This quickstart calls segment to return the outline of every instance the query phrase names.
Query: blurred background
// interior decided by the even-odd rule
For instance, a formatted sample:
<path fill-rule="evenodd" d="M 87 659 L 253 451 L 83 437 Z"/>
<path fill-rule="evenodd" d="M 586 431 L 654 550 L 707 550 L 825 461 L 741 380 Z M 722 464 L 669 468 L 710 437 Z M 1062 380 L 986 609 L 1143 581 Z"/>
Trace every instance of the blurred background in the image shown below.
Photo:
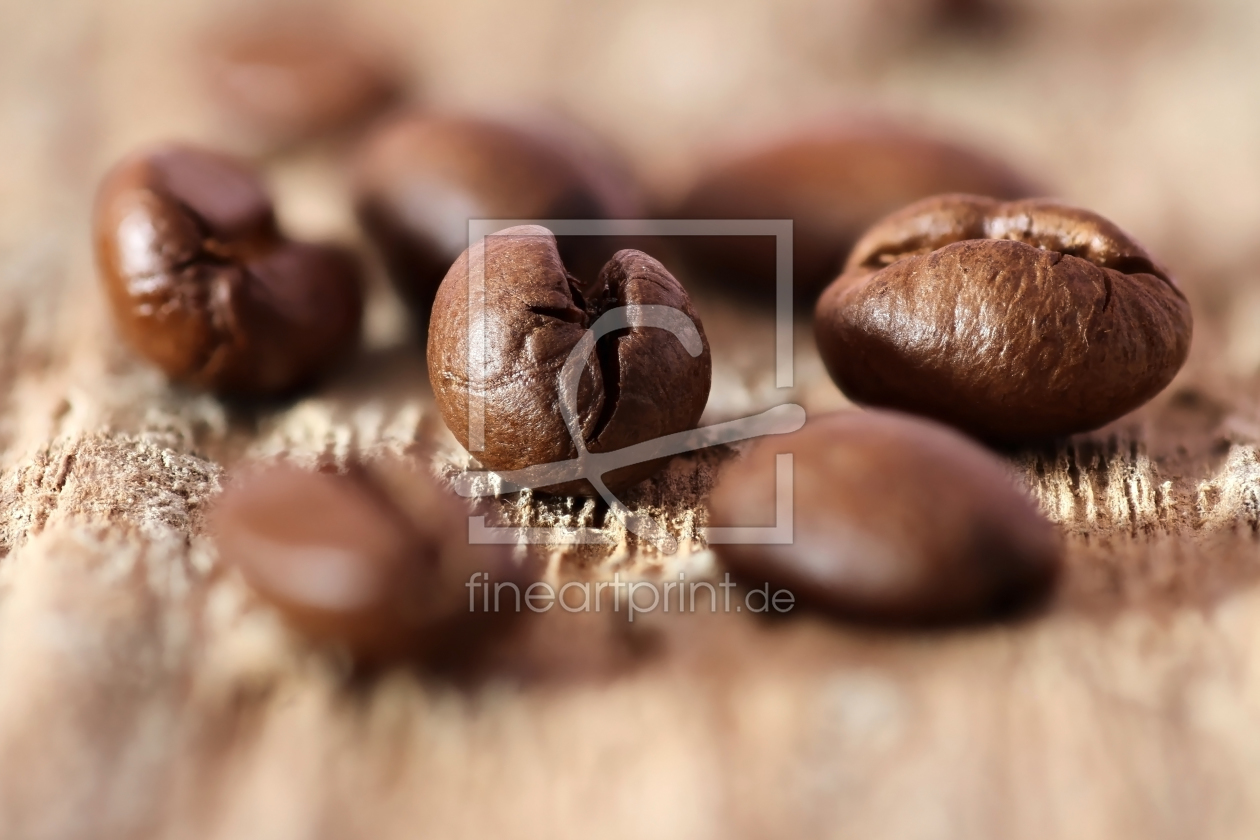
<path fill-rule="evenodd" d="M 105 166 L 138 143 L 172 136 L 250 151 L 207 101 L 199 50 L 208 32 L 270 12 L 307 19 L 327 18 L 404 72 L 407 98 L 432 108 L 489 111 L 547 107 L 569 114 L 625 153 L 651 190 L 668 196 L 686 188 L 697 164 L 722 149 L 842 112 L 869 111 L 900 117 L 999 154 L 1043 179 L 1056 193 L 1112 217 L 1168 259 L 1213 268 L 1250 261 L 1260 201 L 1260 123 L 1254 49 L 1260 34 L 1260 7 L 1243 0 L 740 0 L 719 4 L 698 0 L 644 0 L 573 4 L 552 0 L 448 3 L 393 0 L 273 4 L 237 2 L 7 2 L 0 34 L 0 101 L 3 105 L 0 242 L 6 250 L 21 249 L 53 227 L 71 234 L 66 218 L 85 215 L 83 199 Z M 308 229 L 337 228 L 334 218 L 301 218 L 300 199 L 281 199 Z"/>
<path fill-rule="evenodd" d="M 1192 286 L 1228 275 L 1247 289 L 1237 311 L 1260 311 L 1251 283 L 1260 211 L 1260 78 L 1253 53 L 1260 38 L 1260 6 L 1243 0 L 735 0 L 721 4 L 698 0 L 612 0 L 591 4 L 366 0 L 354 2 L 160 2 L 52 0 L 38 4 L 5 0 L 0 31 L 0 161 L 0 245 L 8 271 L 31 276 L 20 267 L 52 258 L 69 260 L 85 237 L 91 191 L 105 167 L 139 143 L 176 137 L 272 160 L 266 172 L 278 193 L 279 213 L 297 235 L 353 237 L 352 214 L 334 167 L 325 167 L 327 146 L 277 148 L 259 142 L 207 94 L 206 54 L 215 34 L 259 26 L 258 21 L 299 21 L 329 26 L 398 74 L 402 100 L 433 110 L 502 114 L 547 110 L 569 116 L 626 157 L 650 198 L 665 203 L 686 191 L 704 161 L 811 123 L 857 113 L 889 117 L 1003 158 L 1064 199 L 1099 211 L 1135 234 Z M 1230 365 L 1247 374 L 1260 362 L 1260 343 L 1240 337 L 1229 350 Z"/>
<path fill-rule="evenodd" d="M 1241 837 L 1260 814 L 1255 733 L 1257 608 L 1089 625 L 1071 614 L 1008 632 L 886 638 L 836 624 L 802 623 L 789 631 L 735 624 L 691 660 L 670 661 L 650 677 L 553 693 L 469 698 L 398 676 L 359 696 L 244 621 L 243 595 L 203 597 L 192 583 L 125 601 L 6 562 L 0 588 L 17 607 L 0 620 L 0 651 L 22 671 L 0 691 L 0 750 L 30 778 L 0 779 L 0 804 L 20 803 L 41 836 L 74 836 L 98 806 L 121 837 L 170 808 L 169 837 L 185 826 L 212 825 L 225 837 L 405 836 L 420 822 L 523 831 L 514 808 L 570 817 L 571 835 L 726 836 L 716 814 L 756 836 L 792 836 L 791 826 L 858 836 L 1194 837 L 1204 824 Z M 0 0 L 0 286 L 9 308 L 96 296 L 89 235 L 92 196 L 105 169 L 141 143 L 180 138 L 254 159 L 275 191 L 280 219 L 294 236 L 360 242 L 344 164 L 373 118 L 396 108 L 498 115 L 562 114 L 625 159 L 649 207 L 669 207 L 712 161 L 804 127 L 854 117 L 892 120 L 1005 161 L 1057 196 L 1110 217 L 1169 265 L 1195 306 L 1195 346 L 1182 378 L 1220 399 L 1183 398 L 1214 459 L 1173 477 L 1188 510 L 1234 443 L 1260 440 L 1254 411 L 1237 410 L 1260 372 L 1260 5 L 1250 0 L 469 0 L 351 0 L 309 3 L 231 0 Z M 242 433 L 210 398 L 188 399 L 112 360 L 109 381 L 88 363 L 46 387 L 47 419 L 0 420 L 5 466 L 54 471 L 72 403 L 84 440 L 70 490 L 116 462 L 133 495 L 107 504 L 80 490 L 95 521 L 137 521 L 160 551 L 211 577 L 196 540 L 198 502 L 216 493 L 221 453 L 340 455 L 355 434 L 403 447 L 437 426 L 418 355 L 388 385 L 413 384 L 390 411 L 372 416 L 381 380 L 266 415 Z M 288 136 L 222 92 L 221 37 L 269 31 L 280 20 L 335 33 L 397 81 L 373 114 L 312 136 Z M 1146 453 L 1112 438 L 1090 450 L 1100 504 L 1076 525 L 1093 586 L 1115 604 L 1126 574 L 1178 581 L 1180 554 L 1152 552 L 1126 500 L 1151 491 Z M 750 340 L 743 325 L 716 317 L 710 327 L 717 362 L 712 407 L 733 417 L 781 396 L 738 393 L 718 357 Z M 29 622 L 81 608 L 92 646 L 56 659 L 23 642 Z M 811 411 L 844 403 L 820 367 L 805 360 L 798 397 Z M 1 558 L 44 525 L 14 504 L 0 531 Z M 369 339 L 385 342 L 406 332 L 403 314 L 387 300 L 369 312 Z M 191 463 L 201 483 L 152 501 L 144 493 Z M 18 469 L 5 475 L 2 500 L 36 498 Z M 182 631 L 185 613 L 206 608 L 209 642 Z M 106 567 L 135 548 L 135 540 L 91 546 Z M 1253 449 L 1228 464 L 1254 488 L 1260 469 Z M 1170 414 L 1157 441 L 1161 454 L 1176 451 L 1182 431 Z M 62 700 L 101 695 L 107 709 L 85 713 Z M 1136 546 L 1112 552 L 1093 537 L 1115 532 Z M 63 738 L 54 748 L 31 722 L 45 720 Z M 40 377 L 53 349 L 22 358 Z M 126 358 L 101 352 L 96 335 L 79 356 Z M 35 807 L 64 799 L 83 813 Z M 1062 520 L 1080 512 L 1068 487 Z M 94 301 L 87 324 L 109 328 Z M 1255 506 L 1242 490 L 1226 500 Z"/>

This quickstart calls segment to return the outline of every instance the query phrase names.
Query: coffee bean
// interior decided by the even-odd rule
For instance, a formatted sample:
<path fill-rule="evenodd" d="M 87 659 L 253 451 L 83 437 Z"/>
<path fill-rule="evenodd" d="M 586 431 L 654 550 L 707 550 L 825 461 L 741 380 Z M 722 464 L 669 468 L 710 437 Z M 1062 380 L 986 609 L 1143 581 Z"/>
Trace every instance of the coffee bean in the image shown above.
<path fill-rule="evenodd" d="M 421 321 L 426 319 L 438 287 L 452 263 L 468 245 L 469 219 L 602 219 L 637 215 L 628 187 L 599 156 L 582 152 L 578 143 L 561 140 L 556 134 L 470 117 L 427 117 L 411 115 L 391 121 L 367 140 L 356 159 L 356 210 L 366 231 L 380 249 L 396 288 Z M 587 253 L 600 244 L 597 237 L 575 237 L 561 244 L 565 261 L 595 273 L 613 251 L 604 247 L 596 257 Z"/>
<path fill-rule="evenodd" d="M 798 303 L 810 307 L 839 271 L 852 244 L 866 228 L 886 214 L 910 202 L 939 193 L 959 190 L 1012 199 L 1037 192 L 1024 178 L 1002 164 L 962 147 L 883 123 L 850 123 L 799 134 L 719 163 L 703 175 L 672 213 L 678 219 L 789 219 L 793 221 L 793 287 Z M 700 276 L 731 290 L 771 300 L 775 283 L 775 245 L 773 237 L 698 236 L 681 240 Z"/>
<path fill-rule="evenodd" d="M 279 609 L 289 624 L 316 641 L 342 644 L 360 659 L 375 660 L 401 656 L 448 660 L 472 649 L 482 636 L 514 617 L 514 613 L 488 611 L 469 585 L 512 584 L 523 590 L 531 577 L 511 559 L 509 546 L 468 544 L 467 509 L 427 475 L 397 463 L 352 465 L 346 473 L 314 473 L 280 465 L 239 479 L 228 486 L 212 512 L 212 529 L 222 560 L 235 566 L 258 594 Z"/>
<path fill-rule="evenodd" d="M 776 520 L 776 453 L 793 454 L 792 545 L 715 545 L 716 554 L 731 571 L 751 586 L 789 589 L 798 600 L 852 618 L 899 623 L 923 623 L 973 620 L 1000 613 L 1044 595 L 1056 576 L 1060 552 L 1059 534 L 1014 484 L 1007 468 L 998 458 L 949 428 L 904 415 L 881 412 L 843 412 L 810 419 L 800 432 L 762 440 L 721 475 L 710 500 L 713 524 L 732 526 L 769 526 Z"/>
<path fill-rule="evenodd" d="M 1186 359 L 1193 327 L 1189 305 L 1172 280 L 1132 238 L 1095 213 L 1044 200 L 1003 203 L 975 196 L 950 195 L 929 199 L 901 210 L 873 227 L 856 246 L 844 274 L 827 290 L 818 304 L 815 328 L 819 350 L 834 380 L 856 402 L 931 416 L 989 441 L 1015 443 L 1094 429 L 1143 404 L 1168 384 Z"/>
<path fill-rule="evenodd" d="M 255 395 L 280 393 L 311 382 L 357 343 L 362 306 L 359 269 L 353 256 L 339 248 L 285 240 L 277 228 L 271 203 L 256 175 L 229 157 L 187 146 L 169 145 L 142 152 L 123 160 L 107 174 L 98 192 L 94 223 L 95 250 L 101 276 L 122 334 L 136 351 L 159 366 L 171 379 L 218 392 Z"/>
<path fill-rule="evenodd" d="M 695 427 L 707 401 L 712 373 L 708 342 L 685 289 L 656 259 L 635 250 L 620 250 L 593 281 L 584 287 L 564 268 L 553 237 L 545 228 L 520 225 L 486 238 L 484 249 L 471 249 L 460 256 L 437 291 L 428 343 L 429 376 L 442 417 L 463 446 L 469 445 L 469 266 L 484 272 L 484 329 L 471 330 L 485 345 L 485 374 L 472 392 L 484 402 L 484 450 L 472 453 L 488 469 L 503 471 L 571 459 L 578 454 L 562 416 L 559 375 L 571 352 L 596 318 L 614 307 L 655 304 L 683 312 L 699 332 L 704 349 L 693 358 L 677 337 L 662 329 L 638 327 L 618 331 L 601 339 L 589 356 L 574 402 L 583 441 L 591 452 L 605 452 Z M 627 487 L 658 471 L 659 462 L 622 468 L 604 477 L 610 488 Z M 585 482 L 550 488 L 557 493 L 592 492 Z"/>
<path fill-rule="evenodd" d="M 392 68 L 375 56 L 372 49 L 351 37 L 334 22 L 310 17 L 274 16 L 240 22 L 208 36 L 202 55 L 208 90 L 228 117 L 239 127 L 267 144 L 284 144 L 311 138 L 360 122 L 395 101 L 403 87 Z"/>

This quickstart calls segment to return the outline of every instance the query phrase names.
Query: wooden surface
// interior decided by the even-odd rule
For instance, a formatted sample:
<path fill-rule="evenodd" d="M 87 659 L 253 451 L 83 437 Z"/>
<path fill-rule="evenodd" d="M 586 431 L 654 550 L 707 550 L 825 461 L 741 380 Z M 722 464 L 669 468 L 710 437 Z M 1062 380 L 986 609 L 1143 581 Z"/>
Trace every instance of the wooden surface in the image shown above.
<path fill-rule="evenodd" d="M 118 345 L 95 287 L 86 233 L 90 193 L 104 167 L 136 142 L 175 135 L 250 150 L 208 111 L 196 87 L 189 45 L 203 26 L 241 10 L 220 4 L 6 3 L 0 5 L 0 639 L 0 837 L 612 837 L 1111 838 L 1254 837 L 1260 825 L 1260 302 L 1254 235 L 1260 227 L 1260 125 L 1254 66 L 1255 13 L 1245 2 L 1026 2 L 997 42 L 961 35 L 924 41 L 905 23 L 875 28 L 865 3 L 613 3 L 577 9 L 565 4 L 346 3 L 364 28 L 382 31 L 435 104 L 492 107 L 531 97 L 574 111 L 623 146 L 653 188 L 674 191 L 713 143 L 841 105 L 880 106 L 954 128 L 1038 171 L 1059 194 L 1112 216 L 1172 265 L 1196 308 L 1196 341 L 1189 366 L 1165 394 L 1132 417 L 1049 450 L 1013 453 L 1012 466 L 1070 537 L 1069 573 L 1045 613 L 1011 624 L 929 633 L 874 631 L 805 615 L 770 623 L 742 615 L 652 616 L 631 627 L 553 615 L 532 624 L 471 682 L 408 668 L 352 680 L 343 662 L 292 637 L 214 557 L 202 516 L 233 466 L 266 457 L 335 464 L 352 454 L 413 453 L 448 471 L 465 463 L 433 410 L 423 361 L 392 298 L 377 290 L 364 353 L 318 392 L 289 403 L 242 407 L 173 389 Z M 776 392 L 769 375 L 771 323 L 710 296 L 699 300 L 717 365 L 708 421 L 732 418 L 790 399 L 815 412 L 846 406 L 822 372 L 803 326 L 797 342 L 797 388 Z M 636 545 L 546 555 L 551 579 L 713 573 L 713 556 L 692 537 L 713 471 L 730 454 L 682 459 L 630 500 L 670 522 L 684 548 L 671 558 Z M 266 157 L 283 218 L 295 232 L 355 241 L 333 143 Z M 528 500 L 511 512 L 520 522 L 575 522 L 584 513 Z"/>

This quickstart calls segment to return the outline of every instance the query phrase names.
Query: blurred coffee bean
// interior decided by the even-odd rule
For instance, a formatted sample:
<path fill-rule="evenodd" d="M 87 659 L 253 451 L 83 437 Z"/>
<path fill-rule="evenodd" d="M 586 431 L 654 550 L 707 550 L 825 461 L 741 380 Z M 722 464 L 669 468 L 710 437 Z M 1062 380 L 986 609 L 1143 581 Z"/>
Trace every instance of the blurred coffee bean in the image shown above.
<path fill-rule="evenodd" d="M 469 219 L 603 219 L 637 216 L 636 201 L 626 179 L 598 155 L 564 139 L 562 133 L 468 117 L 427 117 L 414 115 L 392 120 L 368 139 L 358 155 L 356 170 L 356 206 L 361 223 L 381 251 L 397 289 L 421 322 L 426 320 L 437 288 L 454 261 L 468 245 Z M 571 271 L 589 282 L 610 256 L 631 243 L 619 238 L 577 236 L 560 238 L 561 252 Z"/>
<path fill-rule="evenodd" d="M 798 305 L 811 307 L 822 290 L 840 271 L 851 246 L 869 225 L 907 203 L 942 192 L 968 192 L 1005 198 L 1021 197 L 1037 192 L 1034 186 L 1006 165 L 965 148 L 900 127 L 872 122 L 855 122 L 801 133 L 719 163 L 706 171 L 670 214 L 676 219 L 789 219 L 793 221 L 793 288 Z M 772 301 L 775 284 L 775 243 L 773 237 L 704 236 L 681 239 L 699 278 L 762 301 Z"/>
<path fill-rule="evenodd" d="M 219 30 L 205 39 L 202 55 L 207 86 L 215 102 L 236 125 L 255 138 L 276 146 L 323 135 L 362 121 L 386 107 L 399 97 L 404 83 L 377 48 L 356 39 L 339 23 L 305 13 L 249 19 Z"/>
<path fill-rule="evenodd" d="M 99 270 L 122 335 L 136 351 L 159 366 L 173 380 L 223 393 L 247 395 L 279 394 L 310 383 L 356 346 L 363 304 L 359 267 L 353 256 L 341 248 L 286 240 L 276 226 L 272 205 L 259 178 L 237 160 L 191 146 L 166 145 L 136 153 L 114 166 L 101 183 L 95 207 L 94 240 Z"/>
<path fill-rule="evenodd" d="M 256 592 L 279 609 L 289 623 L 313 640 L 342 644 L 362 660 L 377 660 L 404 656 L 452 663 L 475 648 L 486 634 L 512 621 L 516 612 L 487 610 L 480 594 L 497 582 L 524 587 L 530 582 L 525 570 L 513 561 L 508 545 L 469 545 L 467 508 L 426 474 L 400 464 L 378 463 L 352 466 L 346 473 L 310 472 L 279 465 L 230 483 L 212 513 L 212 528 L 222 559 L 236 566 Z"/>
<path fill-rule="evenodd" d="M 928 20 L 930 30 L 936 32 L 943 30 L 946 35 L 971 37 L 973 43 L 979 39 L 992 40 L 1009 33 L 1019 22 L 1021 14 L 1024 10 L 1016 3 L 1005 3 L 1000 0 L 935 0 L 931 8 L 931 14 Z"/>
<path fill-rule="evenodd" d="M 989 441 L 1012 443 L 1035 441 L 1097 428 L 1140 406 L 1168 385 L 1187 358 L 1192 330 L 1190 306 L 1171 278 L 1133 238 L 1096 213 L 1045 200 L 1001 202 L 979 196 L 949 195 L 928 199 L 901 210 L 874 226 L 855 247 L 846 270 L 820 299 L 814 324 L 819 351 L 835 382 L 855 402 L 927 415 Z"/>
<path fill-rule="evenodd" d="M 1043 595 L 1056 577 L 1061 550 L 1058 532 L 1016 486 L 1002 461 L 952 429 L 908 416 L 881 412 L 843 412 L 810 419 L 800 432 L 764 439 L 722 473 L 710 501 L 713 525 L 768 526 L 776 521 L 776 453 L 793 454 L 793 543 L 789 545 L 717 545 L 714 549 L 723 563 L 747 585 L 789 589 L 798 600 L 854 619 L 913 624 L 975 620 L 998 614 Z"/>
<path fill-rule="evenodd" d="M 592 283 L 582 285 L 566 270 L 553 236 L 540 226 L 518 226 L 485 238 L 485 247 L 466 250 L 450 269 L 437 294 L 428 339 L 429 374 L 438 407 L 449 429 L 464 446 L 469 446 L 469 397 L 484 400 L 484 449 L 472 453 L 488 470 L 507 471 L 577 458 L 578 453 L 560 407 L 567 397 L 588 451 L 606 452 L 694 428 L 706 404 L 711 382 L 711 359 L 701 323 L 684 288 L 660 262 L 641 252 L 626 249 L 615 254 Z M 698 355 L 692 356 L 677 335 L 655 327 L 634 327 L 605 335 L 591 349 L 577 392 L 567 396 L 561 391 L 560 373 L 594 321 L 611 309 L 631 306 L 667 307 L 686 315 L 698 334 Z M 630 486 L 657 472 L 663 463 L 652 461 L 616 470 L 603 477 L 610 489 Z M 475 266 L 484 274 L 483 325 L 476 330 L 469 325 L 469 274 Z M 472 335 L 483 337 L 486 347 L 484 382 L 474 384 L 469 381 L 469 342 Z M 550 487 L 554 493 L 593 493 L 586 480 Z"/>

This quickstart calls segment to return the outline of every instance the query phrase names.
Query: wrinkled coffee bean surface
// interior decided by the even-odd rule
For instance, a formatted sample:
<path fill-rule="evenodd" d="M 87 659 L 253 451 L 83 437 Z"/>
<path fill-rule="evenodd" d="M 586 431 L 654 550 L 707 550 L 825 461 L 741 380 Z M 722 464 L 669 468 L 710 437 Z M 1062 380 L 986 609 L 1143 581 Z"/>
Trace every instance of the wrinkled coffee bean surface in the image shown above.
<path fill-rule="evenodd" d="M 701 352 L 693 357 L 678 337 L 663 329 L 637 326 L 600 338 L 586 365 L 573 401 L 582 440 L 590 452 L 606 452 L 695 427 L 708 399 L 712 366 L 703 328 L 685 289 L 658 261 L 638 251 L 621 250 L 604 267 L 594 282 L 585 286 L 566 272 L 552 235 L 544 227 L 519 226 L 485 238 L 485 247 L 467 250 L 452 267 L 436 296 L 428 343 L 429 376 L 445 422 L 463 446 L 469 446 L 469 390 L 484 404 L 484 449 L 471 454 L 488 469 L 503 471 L 571 459 L 579 454 L 561 413 L 560 373 L 570 355 L 594 321 L 610 309 L 631 305 L 664 306 L 684 314 L 699 335 Z M 470 267 L 484 276 L 484 328 L 473 331 L 484 343 L 485 370 L 479 383 L 469 384 L 469 287 Z M 611 489 L 629 486 L 656 472 L 659 461 L 625 467 L 603 477 Z M 586 482 L 552 487 L 552 492 L 592 492 Z"/>
<path fill-rule="evenodd" d="M 341 248 L 290 241 L 278 231 L 271 202 L 257 176 L 233 158 L 188 146 L 170 145 L 132 155 L 110 170 L 99 189 L 95 211 L 94 236 L 98 267 L 117 322 L 127 343 L 176 381 L 228 394 L 259 395 L 282 393 L 311 382 L 354 348 L 358 339 L 363 305 L 359 266 L 353 256 Z"/>
<path fill-rule="evenodd" d="M 1015 443 L 1071 434 L 1096 428 L 1137 408 L 1167 386 L 1187 358 L 1193 321 L 1184 295 L 1144 249 L 1112 223 L 1094 213 L 1042 199 L 1004 203 L 976 196 L 948 195 L 929 199 L 899 211 L 872 228 L 857 245 L 845 270 L 818 302 L 815 325 L 818 347 L 829 372 L 847 396 L 862 404 L 898 409 L 939 419 L 989 441 Z"/>

